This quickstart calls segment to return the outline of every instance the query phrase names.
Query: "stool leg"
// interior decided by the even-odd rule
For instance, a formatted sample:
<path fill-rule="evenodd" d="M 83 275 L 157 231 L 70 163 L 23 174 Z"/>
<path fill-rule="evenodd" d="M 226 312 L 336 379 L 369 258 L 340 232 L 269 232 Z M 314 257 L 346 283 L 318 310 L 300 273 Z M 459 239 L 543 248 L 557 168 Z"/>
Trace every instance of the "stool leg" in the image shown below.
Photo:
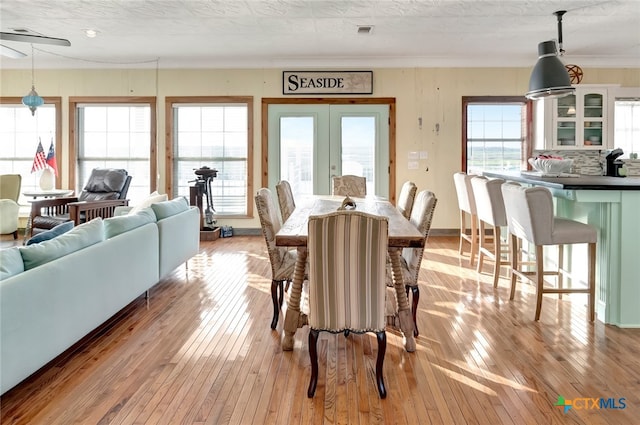
<path fill-rule="evenodd" d="M 509 243 L 509 254 L 511 262 L 511 268 L 510 272 L 511 274 L 511 281 L 510 300 L 514 299 L 517 276 L 515 272 L 518 270 L 518 257 L 519 259 L 518 250 L 517 238 L 514 234 L 510 234 Z"/>
<path fill-rule="evenodd" d="M 596 243 L 590 243 L 588 247 L 589 254 L 588 263 L 588 282 L 589 294 L 588 305 L 590 321 L 595 321 L 595 276 L 596 254 Z"/>
<path fill-rule="evenodd" d="M 494 246 L 494 261 L 493 280 L 493 284 L 494 288 L 498 287 L 498 281 L 500 273 L 502 256 L 501 255 L 501 230 L 499 226 L 493 226 Z"/>
<path fill-rule="evenodd" d="M 466 230 L 465 212 L 462 210 L 460 210 L 460 234 L 459 251 L 459 255 L 462 255 L 463 251 L 463 243 L 464 239 L 463 235 L 465 234 Z"/>
<path fill-rule="evenodd" d="M 558 272 L 559 270 L 558 276 L 558 288 L 561 289 L 563 288 L 564 280 L 564 274 L 559 272 L 561 271 L 560 270 L 564 270 L 564 245 L 558 245 Z M 559 294 L 559 298 L 561 301 L 563 293 L 561 291 Z"/>
<path fill-rule="evenodd" d="M 536 245 L 536 252 L 535 256 L 536 266 L 536 279 L 537 297 L 536 305 L 535 320 L 538 321 L 539 320 L 542 302 L 542 299 L 544 290 L 543 286 L 544 282 L 544 266 L 543 245 Z"/>
<path fill-rule="evenodd" d="M 477 215 L 473 214 L 471 216 L 471 245 L 470 258 L 469 262 L 471 267 L 473 267 L 475 263 L 475 257 L 477 252 L 478 246 L 478 232 L 477 219 Z"/>
<path fill-rule="evenodd" d="M 479 220 L 479 226 L 478 247 L 479 245 L 478 254 L 478 261 L 476 269 L 477 273 L 481 273 L 482 271 L 484 260 L 484 256 L 485 256 L 483 248 L 485 248 L 485 230 L 486 232 L 484 220 Z"/>

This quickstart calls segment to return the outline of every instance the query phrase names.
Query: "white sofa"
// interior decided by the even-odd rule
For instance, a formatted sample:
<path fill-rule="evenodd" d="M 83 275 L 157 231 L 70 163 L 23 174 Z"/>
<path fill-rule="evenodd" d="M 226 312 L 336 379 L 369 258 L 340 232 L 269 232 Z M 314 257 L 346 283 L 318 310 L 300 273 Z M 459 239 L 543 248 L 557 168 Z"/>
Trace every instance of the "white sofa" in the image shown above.
<path fill-rule="evenodd" d="M 24 247 L 16 247 L 0 251 L 0 394 L 4 393 L 63 352 L 145 292 L 179 265 L 199 252 L 200 213 L 196 207 L 189 207 L 183 197 L 169 201 L 158 203 L 133 215 L 93 220 L 53 239 Z"/>

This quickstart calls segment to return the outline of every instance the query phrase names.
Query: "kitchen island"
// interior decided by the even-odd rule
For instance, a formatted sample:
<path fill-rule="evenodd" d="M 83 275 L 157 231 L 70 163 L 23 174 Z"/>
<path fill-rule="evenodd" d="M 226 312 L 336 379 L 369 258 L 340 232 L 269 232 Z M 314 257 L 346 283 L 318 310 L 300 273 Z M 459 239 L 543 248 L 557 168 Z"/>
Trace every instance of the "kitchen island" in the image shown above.
<path fill-rule="evenodd" d="M 564 177 L 544 177 L 522 172 L 484 172 L 485 177 L 499 178 L 527 185 L 548 187 L 553 194 L 558 216 L 572 219 L 592 225 L 598 229 L 596 276 L 596 315 L 599 320 L 621 327 L 640 327 L 640 218 L 640 177 L 616 177 L 594 176 Z M 586 257 L 581 254 L 569 252 L 574 271 L 579 272 L 581 268 L 579 262 Z"/>

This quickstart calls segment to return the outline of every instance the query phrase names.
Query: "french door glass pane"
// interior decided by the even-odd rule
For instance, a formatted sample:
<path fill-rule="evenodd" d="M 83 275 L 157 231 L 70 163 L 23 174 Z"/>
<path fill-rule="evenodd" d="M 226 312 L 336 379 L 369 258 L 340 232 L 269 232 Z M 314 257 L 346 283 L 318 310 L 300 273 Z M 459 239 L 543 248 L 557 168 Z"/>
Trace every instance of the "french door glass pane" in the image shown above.
<path fill-rule="evenodd" d="M 375 169 L 376 123 L 375 117 L 342 116 L 341 121 L 341 149 L 342 175 L 350 175 L 365 176 L 367 184 L 367 193 L 371 194 L 375 193 Z"/>
<path fill-rule="evenodd" d="M 286 180 L 291 184 L 293 195 L 309 195 L 313 194 L 313 170 L 314 164 L 313 155 L 314 133 L 314 118 L 309 116 L 289 116 L 280 118 L 280 151 L 281 171 L 280 175 L 282 180 Z"/>

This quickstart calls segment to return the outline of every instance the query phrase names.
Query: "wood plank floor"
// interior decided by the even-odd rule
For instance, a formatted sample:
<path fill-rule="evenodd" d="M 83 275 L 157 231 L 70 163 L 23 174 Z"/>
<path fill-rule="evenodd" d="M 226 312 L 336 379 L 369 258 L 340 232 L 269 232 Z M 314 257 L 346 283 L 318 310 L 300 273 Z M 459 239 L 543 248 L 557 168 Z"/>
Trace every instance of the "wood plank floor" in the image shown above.
<path fill-rule="evenodd" d="M 488 273 L 478 276 L 457 253 L 457 238 L 430 237 L 421 274 L 421 295 L 416 353 L 405 353 L 399 333 L 390 329 L 384 370 L 388 399 L 379 400 L 375 385 L 376 340 L 374 335 L 322 335 L 319 342 L 320 376 L 315 399 L 305 397 L 310 373 L 306 327 L 297 331 L 294 352 L 281 351 L 282 319 L 276 331 L 271 330 L 270 270 L 264 240 L 260 237 L 237 236 L 201 244 L 201 253 L 151 290 L 151 299 L 138 298 L 103 327 L 0 398 L 1 424 L 402 424 L 640 424 L 640 329 L 623 329 L 586 321 L 585 296 L 545 297 L 540 322 L 533 322 L 535 299 L 532 288 L 523 284 L 514 301 L 508 301 L 508 281 L 502 278 L 498 290 L 493 290 Z M 618 408 L 623 397 L 625 409 L 594 409 L 592 402 L 576 399 L 614 399 Z M 559 396 L 576 403 L 567 413 L 556 405 Z"/>

